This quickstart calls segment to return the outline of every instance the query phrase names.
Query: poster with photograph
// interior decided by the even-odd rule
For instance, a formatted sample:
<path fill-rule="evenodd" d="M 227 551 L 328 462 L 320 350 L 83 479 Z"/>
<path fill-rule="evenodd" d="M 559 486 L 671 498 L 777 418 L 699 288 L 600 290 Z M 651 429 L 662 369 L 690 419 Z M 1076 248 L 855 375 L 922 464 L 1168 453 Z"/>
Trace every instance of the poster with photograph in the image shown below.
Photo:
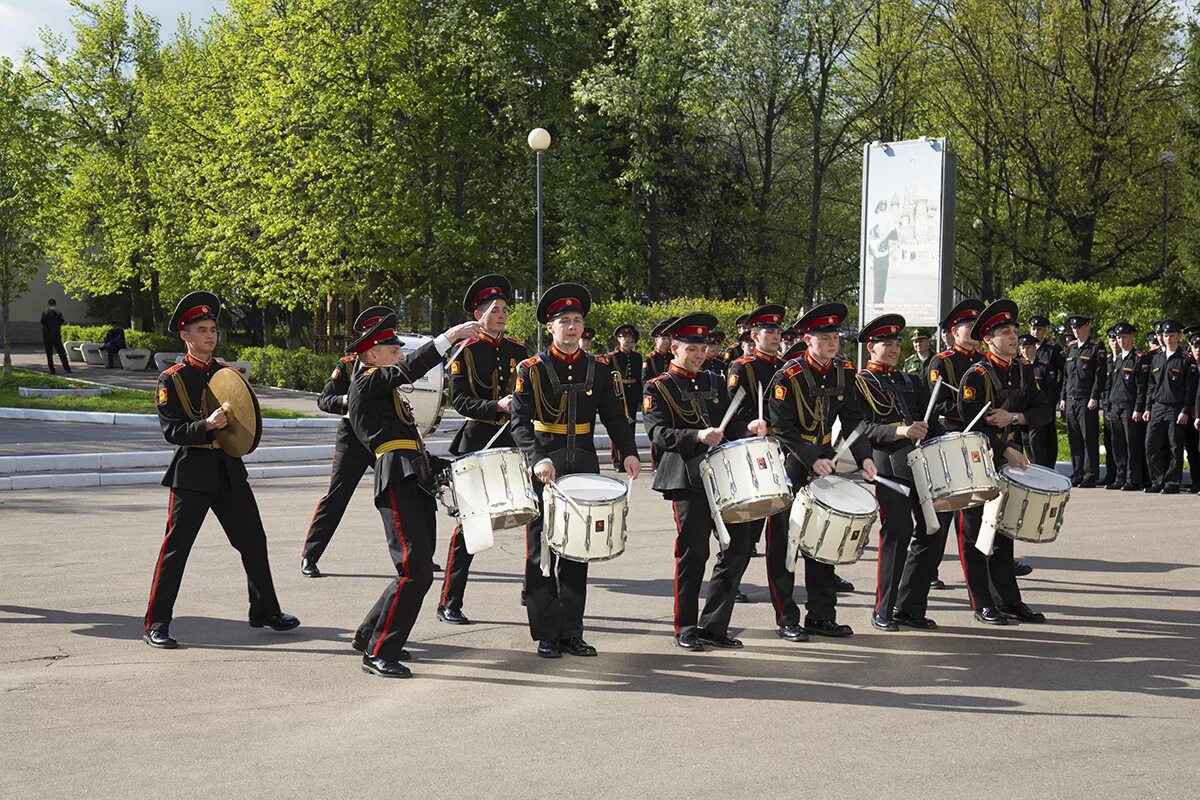
<path fill-rule="evenodd" d="M 953 287 L 953 259 L 955 163 L 944 139 L 923 139 L 889 143 L 877 142 L 865 146 L 861 253 L 860 324 L 882 313 L 902 313 L 910 326 L 935 326 L 949 306 Z"/>

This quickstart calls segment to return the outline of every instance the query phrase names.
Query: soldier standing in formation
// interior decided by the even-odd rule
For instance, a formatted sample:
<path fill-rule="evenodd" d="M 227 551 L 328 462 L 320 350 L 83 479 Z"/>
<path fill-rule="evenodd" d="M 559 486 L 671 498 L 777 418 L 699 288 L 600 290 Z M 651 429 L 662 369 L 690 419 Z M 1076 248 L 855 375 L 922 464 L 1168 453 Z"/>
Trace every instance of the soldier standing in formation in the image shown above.
<path fill-rule="evenodd" d="M 1065 414 L 1072 467 L 1072 485 L 1082 488 L 1094 488 L 1099 480 L 1099 409 L 1107 372 L 1107 354 L 1102 343 L 1091 338 L 1091 318 L 1083 315 L 1075 315 L 1067 319 L 1075 337 L 1066 348 L 1064 378 L 1060 396 L 1059 410 Z"/>
<path fill-rule="evenodd" d="M 1143 410 L 1142 421 L 1148 423 L 1146 434 L 1146 451 L 1151 483 L 1145 491 L 1153 493 L 1177 494 L 1180 489 L 1186 430 L 1196 402 L 1197 386 L 1197 364 L 1188 351 L 1179 345 L 1182 326 L 1178 321 L 1169 319 L 1160 322 L 1158 329 L 1164 347 L 1152 359 L 1143 401 L 1138 404 Z"/>
<path fill-rule="evenodd" d="M 1043 392 L 1052 399 L 1059 398 L 1065 366 L 1065 355 L 1061 346 L 1055 341 L 1045 338 L 1050 324 L 1049 319 L 1043 315 L 1035 315 L 1030 318 L 1030 333 L 1037 342 L 1034 360 L 1040 368 L 1040 379 Z M 1058 433 L 1056 420 L 1052 418 L 1047 424 L 1027 431 L 1030 452 L 1030 460 L 1037 465 L 1053 469 L 1058 459 Z"/>
<path fill-rule="evenodd" d="M 613 371 L 613 377 L 617 390 L 623 401 L 630 426 L 635 429 L 638 409 L 641 402 L 642 390 L 642 356 L 634 349 L 641 336 L 638 330 L 633 324 L 626 323 L 616 326 L 614 334 L 618 347 L 607 355 Z M 623 471 L 620 456 L 614 441 L 610 438 L 610 457 L 613 468 L 618 471 Z"/>

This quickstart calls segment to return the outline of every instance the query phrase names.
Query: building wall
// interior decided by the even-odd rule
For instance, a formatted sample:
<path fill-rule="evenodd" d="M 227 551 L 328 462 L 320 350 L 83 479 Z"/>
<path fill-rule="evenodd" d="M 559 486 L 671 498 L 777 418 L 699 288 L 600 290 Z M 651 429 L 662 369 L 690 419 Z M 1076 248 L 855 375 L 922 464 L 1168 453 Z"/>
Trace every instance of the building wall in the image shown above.
<path fill-rule="evenodd" d="M 30 279 L 29 290 L 11 305 L 12 327 L 13 344 L 39 344 L 41 340 L 40 316 L 47 306 L 47 300 L 51 298 L 56 300 L 58 309 L 68 324 L 99 324 L 86 316 L 87 308 L 86 303 L 69 298 L 60 284 L 51 280 L 49 276 L 50 267 L 48 262 L 42 262 L 37 273 Z"/>

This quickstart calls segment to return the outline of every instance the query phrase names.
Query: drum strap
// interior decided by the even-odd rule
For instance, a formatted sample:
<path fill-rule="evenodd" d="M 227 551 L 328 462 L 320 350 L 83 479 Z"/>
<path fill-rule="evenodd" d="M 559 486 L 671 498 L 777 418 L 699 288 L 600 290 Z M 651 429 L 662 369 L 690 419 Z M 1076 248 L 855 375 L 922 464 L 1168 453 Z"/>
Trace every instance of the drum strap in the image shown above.
<path fill-rule="evenodd" d="M 577 433 L 578 399 L 580 394 L 590 394 L 593 387 L 596 359 L 585 352 L 583 356 L 587 361 L 586 377 L 583 383 L 564 385 L 559 378 L 556 368 L 548 359 L 543 361 L 553 394 L 558 397 L 565 396 L 566 410 L 566 462 L 568 466 L 573 465 L 575 458 L 575 441 Z"/>

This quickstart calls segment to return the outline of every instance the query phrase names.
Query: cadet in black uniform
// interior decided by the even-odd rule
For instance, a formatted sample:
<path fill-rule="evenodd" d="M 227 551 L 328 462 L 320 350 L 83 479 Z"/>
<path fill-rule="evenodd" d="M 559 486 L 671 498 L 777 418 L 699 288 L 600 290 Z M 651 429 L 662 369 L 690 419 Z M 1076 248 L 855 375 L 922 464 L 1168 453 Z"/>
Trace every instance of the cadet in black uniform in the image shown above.
<path fill-rule="evenodd" d="M 301 574 L 307 577 L 322 577 L 317 563 L 328 546 L 365 471 L 375 463 L 375 458 L 356 437 L 349 423 L 347 401 L 349 385 L 358 364 L 358 357 L 351 353 L 339 360 L 319 396 L 317 402 L 318 408 L 326 413 L 342 415 L 342 419 L 337 431 L 331 469 L 329 489 L 318 503 L 311 520 L 302 551 Z M 355 335 L 362 333 L 393 310 L 383 306 L 373 306 L 362 312 L 354 323 Z"/>
<path fill-rule="evenodd" d="M 864 435 L 871 443 L 873 461 L 879 474 L 888 476 L 912 489 L 914 479 L 905 459 L 916 444 L 928 436 L 938 436 L 945 432 L 936 420 L 932 426 L 920 419 L 928 403 L 928 388 L 924 380 L 898 368 L 901 351 L 900 338 L 906 322 L 900 314 L 885 314 L 867 323 L 858 335 L 859 342 L 866 344 L 869 360 L 857 376 L 858 388 L 868 414 Z M 915 491 L 907 495 L 881 484 L 876 487 L 881 527 L 878 548 L 877 589 L 872 621 L 874 628 L 896 632 L 900 623 L 920 629 L 936 629 L 936 623 L 923 615 L 916 617 L 896 608 L 899 586 L 905 566 L 907 552 L 915 530 L 924 537 L 927 527 Z M 932 551 L 925 550 L 925 558 L 931 558 Z"/>
<path fill-rule="evenodd" d="M 593 437 L 597 414 L 618 446 L 626 473 L 636 480 L 641 468 L 633 433 L 626 420 L 624 407 L 615 390 L 611 366 L 604 356 L 592 356 L 580 350 L 578 343 L 591 302 L 587 289 L 577 284 L 562 283 L 546 291 L 538 304 L 537 319 L 548 328 L 552 341 L 546 351 L 520 363 L 514 395 L 512 421 L 514 439 L 533 465 L 534 486 L 540 497 L 544 485 L 563 475 L 600 472 Z M 532 638 L 538 642 L 537 655 L 547 658 L 560 658 L 563 651 L 576 656 L 595 656 L 597 651 L 582 638 L 588 564 L 562 559 L 550 553 L 549 578 L 542 574 L 543 517 L 539 516 L 527 527 L 525 580 L 528 615 Z"/>
<path fill-rule="evenodd" d="M 1076 336 L 1066 348 L 1064 378 L 1060 396 L 1059 410 L 1065 414 L 1072 465 L 1072 484 L 1083 488 L 1095 487 L 1099 478 L 1099 405 L 1107 370 L 1107 355 L 1103 345 L 1091 338 L 1090 316 L 1074 315 L 1068 321 Z"/>
<path fill-rule="evenodd" d="M 1045 315 L 1033 315 L 1029 321 L 1031 334 L 1037 341 L 1035 359 L 1041 370 L 1042 389 L 1045 395 L 1053 400 L 1060 396 L 1065 364 L 1065 355 L 1062 347 L 1055 341 L 1045 338 L 1050 322 Z M 1058 435 L 1056 419 L 1052 418 L 1047 425 L 1027 432 L 1031 451 L 1030 460 L 1037 465 L 1053 469 L 1058 459 Z"/>
<path fill-rule="evenodd" d="M 1169 319 L 1161 322 L 1158 330 L 1165 346 L 1153 357 L 1143 403 L 1138 404 L 1144 409 L 1142 419 L 1148 423 L 1145 446 L 1151 482 L 1146 491 L 1176 494 L 1180 488 L 1184 450 L 1184 438 L 1196 400 L 1197 388 L 1197 365 L 1187 350 L 1180 346 L 1180 333 L 1183 327 L 1178 321 Z"/>
<path fill-rule="evenodd" d="M 585 327 L 580 338 L 580 348 L 586 352 L 591 353 L 593 349 L 595 336 L 595 330 L 589 327 Z"/>
<path fill-rule="evenodd" d="M 1017 305 L 1010 300 L 1002 299 L 986 307 L 973 327 L 972 338 L 987 342 L 988 350 L 985 358 L 970 368 L 960 382 L 959 407 L 961 419 L 973 420 L 986 403 L 990 403 L 987 413 L 973 429 L 988 436 L 997 470 L 1006 464 L 1022 469 L 1030 463 L 1020 451 L 1017 428 L 1041 425 L 1054 414 L 1051 402 L 1036 386 L 1031 367 L 1017 361 Z M 997 534 L 989 557 L 975 547 L 983 517 L 983 506 L 960 511 L 960 551 L 975 619 L 992 624 L 1006 624 L 1009 619 L 1031 622 L 1043 622 L 1046 616 L 1033 610 L 1022 601 L 1013 566 L 1013 539 Z"/>
<path fill-rule="evenodd" d="M 466 420 L 450 444 L 450 453 L 460 456 L 481 450 L 498 434 L 491 447 L 516 447 L 508 426 L 511 412 L 512 394 L 518 364 L 527 357 L 527 350 L 522 342 L 504 335 L 508 319 L 512 288 L 508 279 L 499 275 L 487 275 L 476 280 L 468 289 L 462 306 L 479 324 L 479 333 L 462 347 L 449 367 L 453 407 Z M 473 556 L 467 550 L 461 524 L 456 525 L 450 540 L 444 581 L 436 612 L 439 619 L 450 624 L 469 624 L 470 620 L 461 610 Z"/>
<path fill-rule="evenodd" d="M 749 314 L 744 314 L 737 317 L 735 321 L 736 330 L 736 334 L 730 345 L 723 353 L 722 358 L 727 365 L 744 355 L 742 348 L 742 336 L 750 331 L 747 322 L 749 318 Z"/>
<path fill-rule="evenodd" d="M 717 319 L 710 314 L 698 313 L 681 316 L 667 329 L 672 337 L 673 358 L 667 372 L 650 381 L 644 389 L 643 412 L 656 464 L 653 487 L 672 502 L 676 522 L 674 600 L 675 643 L 681 648 L 702 651 L 705 644 L 720 648 L 741 648 L 743 643 L 728 634 L 737 584 L 748 560 L 750 544 L 744 525 L 730 529 L 731 542 L 726 552 L 733 551 L 738 557 L 718 561 L 709 582 L 708 597 L 702 614 L 699 608 L 699 596 L 715 526 L 698 473 L 699 460 L 726 437 L 718 426 L 730 402 L 722 377 L 716 372 L 701 369 L 707 350 L 706 340 Z M 731 439 L 745 434 L 744 423 L 735 416 L 726 428 Z"/>
<path fill-rule="evenodd" d="M 219 407 L 206 417 L 201 416 L 204 390 L 213 374 L 225 366 L 212 356 L 218 341 L 219 299 L 212 293 L 197 290 L 179 300 L 167 329 L 177 332 L 187 347 L 185 360 L 160 374 L 157 393 L 157 411 L 164 438 L 178 447 L 161 483 L 171 489 L 166 530 L 153 576 L 145 622 L 144 641 L 155 648 L 173 649 L 178 643 L 168 634 L 173 610 L 190 551 L 209 509 L 215 514 L 231 544 L 239 551 L 249 587 L 249 625 L 283 631 L 299 626 L 299 619 L 280 611 L 269 566 L 266 537 L 261 518 L 242 460 L 227 455 L 214 440 L 214 432 L 228 425 L 227 413 Z"/>
<path fill-rule="evenodd" d="M 1122 320 L 1112 327 L 1115 344 L 1110 365 L 1105 398 L 1105 424 L 1109 430 L 1114 466 L 1113 480 L 1108 488 L 1130 491 L 1139 487 L 1143 482 L 1142 467 L 1144 456 L 1144 427 L 1136 410 L 1139 380 L 1144 355 L 1132 347 L 1136 331 L 1130 323 Z"/>
<path fill-rule="evenodd" d="M 836 354 L 840 341 L 838 326 L 848 313 L 845 304 L 827 303 L 816 307 L 796 321 L 795 327 L 804 334 L 808 347 L 803 357 L 789 361 L 776 373 L 769 388 L 767 403 L 772 436 L 777 437 L 787 454 L 786 468 L 796 490 L 816 477 L 833 474 L 835 465 L 830 429 L 836 418 L 847 437 L 866 419 L 853 365 Z M 834 566 L 803 557 L 807 599 L 803 633 L 839 637 L 851 635 L 851 627 L 836 623 L 836 588 Z M 766 559 L 780 637 L 794 641 L 804 639 L 795 635 L 799 612 L 793 599 L 794 574 L 786 568 L 787 528 L 775 528 L 778 515 L 771 517 Z M 866 480 L 877 477 L 868 439 L 860 436 L 849 448 Z"/>
<path fill-rule="evenodd" d="M 723 360 L 721 347 L 725 338 L 724 333 L 717 329 L 713 329 L 708 335 L 706 341 L 706 355 L 700 371 L 712 371 L 718 373 L 723 379 L 726 377 L 729 365 Z"/>
<path fill-rule="evenodd" d="M 636 431 L 637 410 L 642 400 L 642 356 L 635 349 L 640 337 L 638 329 L 630 323 L 625 323 L 615 327 L 614 336 L 618 344 L 617 349 L 608 354 L 608 359 L 613 371 L 614 384 L 625 405 L 626 415 L 630 425 Z M 610 438 L 610 457 L 614 470 L 623 471 L 620 456 L 614 443 Z"/>
<path fill-rule="evenodd" d="M 669 318 L 659 323 L 653 330 L 651 334 L 654 340 L 654 349 L 645 356 L 641 378 L 643 384 L 666 371 L 667 365 L 671 359 L 671 338 L 663 332 L 675 319 Z"/>
<path fill-rule="evenodd" d="M 984 305 L 981 300 L 967 299 L 957 304 L 939 324 L 952 347 L 933 355 L 928 364 L 928 380 L 932 392 L 934 382 L 943 381 L 930 420 L 939 420 L 946 431 L 961 431 L 967 423 L 959 417 L 956 391 L 958 383 L 969 367 L 982 357 L 977 350 L 978 343 L 971 337 L 971 331 Z M 918 617 L 925 616 L 927 592 L 922 582 L 931 588 L 942 589 L 946 586 L 938 576 L 938 569 L 944 553 L 950 524 L 956 515 L 950 512 L 938 513 L 939 527 L 937 535 L 916 537 L 912 542 L 911 551 L 901 582 L 897 606 Z M 932 572 L 925 571 L 931 565 Z M 927 551 L 936 551 L 936 555 Z"/>
<path fill-rule="evenodd" d="M 349 387 L 348 405 L 351 424 L 357 437 L 376 457 L 373 494 L 397 575 L 388 585 L 356 631 L 351 646 L 363 652 L 362 669 L 369 674 L 398 678 L 412 675 L 401 659 L 408 657 L 404 647 L 433 579 L 433 554 L 436 540 L 435 473 L 445 461 L 429 457 L 410 405 L 397 390 L 412 383 L 439 365 L 453 342 L 478 333 L 477 322 L 461 323 L 421 346 L 405 360 L 396 330 L 397 316 L 393 313 L 385 315 L 350 346 L 362 362 Z"/>
<path fill-rule="evenodd" d="M 1200 429 L 1194 424 L 1185 425 L 1185 448 L 1190 476 L 1189 492 L 1195 494 L 1200 493 Z M 1181 337 L 1181 347 L 1190 345 L 1189 350 L 1193 360 L 1200 365 L 1200 325 L 1194 325 L 1183 329 Z M 1198 415 L 1193 410 L 1192 419 L 1193 423 L 1198 419 Z M 1200 388 L 1196 393 L 1200 401 Z"/>

